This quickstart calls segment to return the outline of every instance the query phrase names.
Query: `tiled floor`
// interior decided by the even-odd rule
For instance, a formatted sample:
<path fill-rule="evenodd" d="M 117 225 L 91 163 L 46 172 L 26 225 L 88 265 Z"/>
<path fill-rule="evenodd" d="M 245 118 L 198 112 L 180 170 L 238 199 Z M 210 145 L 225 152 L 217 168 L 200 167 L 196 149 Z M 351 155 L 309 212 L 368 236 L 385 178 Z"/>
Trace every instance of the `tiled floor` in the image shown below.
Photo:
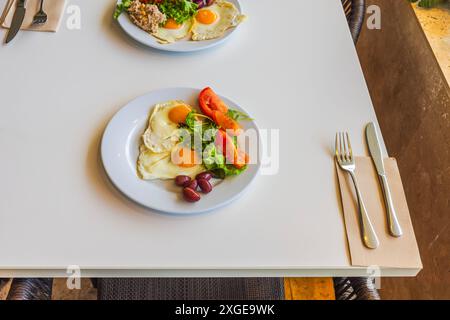
<path fill-rule="evenodd" d="M 435 8 L 427 9 L 419 7 L 413 3 L 413 7 L 420 22 L 424 30 L 428 40 L 446 78 L 448 83 L 450 83 L 450 2 Z"/>
<path fill-rule="evenodd" d="M 52 300 L 97 300 L 97 291 L 92 285 L 91 281 L 88 279 L 82 279 L 81 284 L 81 289 L 68 289 L 67 284 L 67 279 L 63 278 L 55 279 L 53 285 Z"/>
<path fill-rule="evenodd" d="M 2 282 L 2 280 L 0 280 L 0 300 L 5 300 L 8 293 L 11 281 L 9 281 L 5 283 Z"/>

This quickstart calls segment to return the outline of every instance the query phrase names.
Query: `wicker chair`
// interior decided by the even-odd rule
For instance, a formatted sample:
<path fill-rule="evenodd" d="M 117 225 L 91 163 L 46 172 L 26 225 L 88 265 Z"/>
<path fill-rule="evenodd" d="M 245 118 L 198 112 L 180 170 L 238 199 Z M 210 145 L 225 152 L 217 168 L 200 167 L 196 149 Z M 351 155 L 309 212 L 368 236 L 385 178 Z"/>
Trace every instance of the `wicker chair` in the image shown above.
<path fill-rule="evenodd" d="M 364 21 L 365 13 L 365 0 L 341 0 L 344 10 L 350 29 L 351 34 L 355 44 L 357 43 L 360 32 Z"/>
<path fill-rule="evenodd" d="M 374 278 L 334 278 L 334 284 L 335 294 L 336 300 L 380 300 L 380 296 L 374 284 Z"/>
<path fill-rule="evenodd" d="M 206 278 L 154 279 L 124 278 L 120 279 L 112 278 L 108 279 L 97 279 L 98 300 L 194 300 L 198 299 L 203 300 L 211 299 L 216 300 L 284 300 L 284 278 Z M 375 287 L 373 278 L 334 278 L 334 284 L 336 300 L 380 300 L 380 295 Z"/>
<path fill-rule="evenodd" d="M 100 300 L 124 299 L 217 299 L 244 300 L 248 299 L 255 300 L 280 300 L 284 298 L 284 291 L 282 278 L 261 278 L 197 279 L 118 279 L 92 279 L 98 290 L 98 296 Z M 374 285 L 372 278 L 335 278 L 334 283 L 336 300 L 379 300 L 380 296 Z M 28 278 L 26 279 L 14 279 L 7 297 L 8 300 L 51 300 L 53 278 L 34 279 Z"/>
<path fill-rule="evenodd" d="M 284 299 L 284 293 L 281 278 L 230 278 L 228 279 L 98 279 L 94 281 L 98 289 L 99 299 L 140 298 L 166 298 L 202 298 L 247 299 Z M 337 300 L 376 300 L 380 298 L 371 278 L 334 278 L 335 291 Z M 50 299 L 53 280 L 47 278 L 43 279 L 13 279 L 7 299 L 16 300 Z M 353 40 L 356 45 L 363 24 L 365 13 L 365 0 L 341 0 Z M 218 286 L 224 290 L 209 290 L 208 288 L 218 288 Z M 162 290 L 153 290 L 157 288 Z"/>
<path fill-rule="evenodd" d="M 51 300 L 53 280 L 52 278 L 17 278 L 12 281 L 10 289 L 7 296 L 7 300 Z"/>

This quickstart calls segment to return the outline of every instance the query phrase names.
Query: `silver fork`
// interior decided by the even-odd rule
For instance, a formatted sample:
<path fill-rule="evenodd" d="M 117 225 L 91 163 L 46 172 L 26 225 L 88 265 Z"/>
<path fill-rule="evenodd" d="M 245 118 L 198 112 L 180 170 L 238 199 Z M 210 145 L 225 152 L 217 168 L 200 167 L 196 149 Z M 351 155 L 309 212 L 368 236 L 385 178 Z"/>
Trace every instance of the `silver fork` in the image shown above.
<path fill-rule="evenodd" d="M 32 25 L 40 24 L 45 24 L 47 20 L 47 15 L 44 11 L 43 8 L 44 0 L 41 0 L 40 7 L 40 9 L 36 14 L 33 19 Z"/>
<path fill-rule="evenodd" d="M 361 232 L 364 244 L 369 248 L 374 249 L 379 246 L 379 241 L 369 217 L 360 192 L 355 174 L 354 175 L 355 167 L 355 163 L 348 133 L 343 133 L 341 132 L 336 134 L 335 149 L 335 155 L 338 163 L 341 169 L 348 172 L 350 175 L 354 184 L 357 196 L 360 219 Z"/>

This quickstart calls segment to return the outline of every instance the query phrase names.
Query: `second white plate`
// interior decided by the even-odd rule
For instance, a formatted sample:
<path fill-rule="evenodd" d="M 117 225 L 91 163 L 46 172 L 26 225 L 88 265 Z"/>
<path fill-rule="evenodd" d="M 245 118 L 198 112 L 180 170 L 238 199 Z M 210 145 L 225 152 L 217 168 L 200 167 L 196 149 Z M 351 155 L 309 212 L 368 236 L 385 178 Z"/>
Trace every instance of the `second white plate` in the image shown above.
<path fill-rule="evenodd" d="M 125 12 L 119 16 L 118 21 L 119 24 L 122 28 L 130 37 L 143 44 L 149 47 L 165 51 L 176 52 L 192 52 L 207 49 L 219 45 L 230 37 L 232 33 L 234 33 L 239 26 L 226 31 L 222 37 L 216 39 L 201 41 L 194 41 L 183 39 L 170 44 L 162 44 L 158 42 L 156 38 L 133 24 L 129 17 Z M 238 10 L 242 13 L 242 8 L 238 0 L 227 0 L 235 5 Z M 122 0 L 118 0 L 119 4 Z"/>

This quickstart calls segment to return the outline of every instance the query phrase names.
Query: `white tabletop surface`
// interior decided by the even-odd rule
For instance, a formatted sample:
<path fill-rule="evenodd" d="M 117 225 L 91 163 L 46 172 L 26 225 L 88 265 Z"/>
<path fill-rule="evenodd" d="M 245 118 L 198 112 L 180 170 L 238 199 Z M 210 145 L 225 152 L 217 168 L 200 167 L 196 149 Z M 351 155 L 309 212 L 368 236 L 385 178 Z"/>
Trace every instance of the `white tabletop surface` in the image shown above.
<path fill-rule="evenodd" d="M 337 130 L 349 130 L 356 153 L 364 154 L 363 126 L 376 118 L 344 14 L 339 0 L 285 1 L 280 4 L 272 0 L 241 0 L 244 12 L 250 17 L 225 44 L 205 52 L 190 54 L 170 54 L 143 47 L 127 37 L 111 18 L 115 0 L 70 0 L 81 8 L 81 30 L 70 30 L 66 27 L 67 13 L 58 33 L 21 32 L 13 42 L 0 48 L 0 78 L 1 96 L 0 119 L 0 276 L 64 275 L 67 265 L 79 265 L 84 276 L 253 276 L 366 275 L 366 269 L 350 267 L 348 252 L 332 157 L 334 135 Z M 182 86 L 203 87 L 207 85 L 240 104 L 254 116 L 261 129 L 280 129 L 280 169 L 277 175 L 260 176 L 242 198 L 228 206 L 209 214 L 183 217 L 159 214 L 136 205 L 122 196 L 108 181 L 99 160 L 99 144 L 103 130 L 112 115 L 133 98 L 158 88 Z M 414 275 L 418 270 L 383 269 L 383 275 Z"/>

